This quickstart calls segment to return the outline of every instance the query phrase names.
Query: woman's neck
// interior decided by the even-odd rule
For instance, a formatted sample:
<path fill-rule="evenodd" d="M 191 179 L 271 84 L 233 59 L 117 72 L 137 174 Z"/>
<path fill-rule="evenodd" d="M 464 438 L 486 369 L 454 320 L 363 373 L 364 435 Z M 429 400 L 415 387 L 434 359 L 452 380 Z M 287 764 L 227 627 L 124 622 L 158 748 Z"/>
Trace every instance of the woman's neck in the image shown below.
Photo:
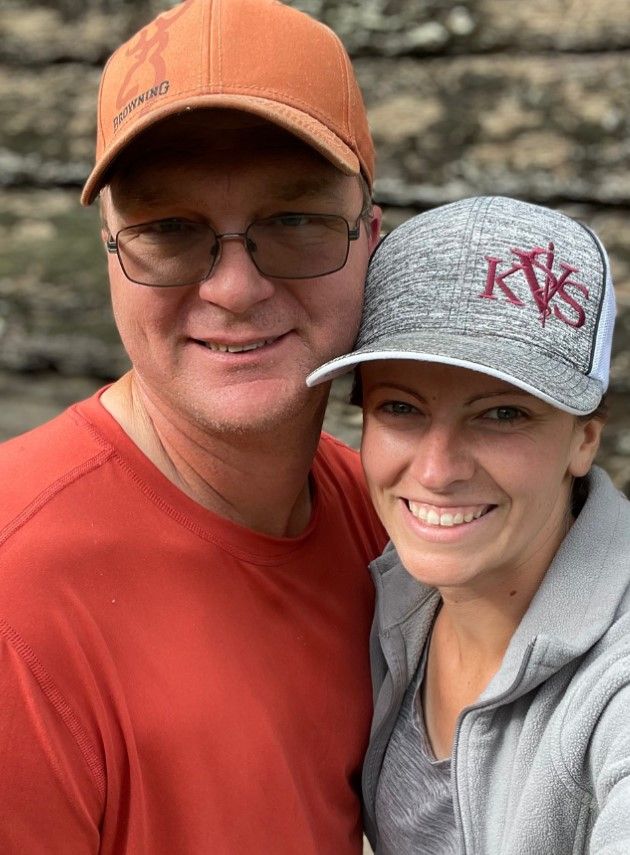
<path fill-rule="evenodd" d="M 422 691 L 422 698 L 426 730 L 435 755 L 439 758 L 450 756 L 457 720 L 462 710 L 476 701 L 499 669 L 508 646 L 543 579 L 549 565 L 547 560 L 527 574 L 522 572 L 504 573 L 499 580 L 484 580 L 483 585 L 472 588 L 440 588 L 442 600 L 431 634 Z"/>

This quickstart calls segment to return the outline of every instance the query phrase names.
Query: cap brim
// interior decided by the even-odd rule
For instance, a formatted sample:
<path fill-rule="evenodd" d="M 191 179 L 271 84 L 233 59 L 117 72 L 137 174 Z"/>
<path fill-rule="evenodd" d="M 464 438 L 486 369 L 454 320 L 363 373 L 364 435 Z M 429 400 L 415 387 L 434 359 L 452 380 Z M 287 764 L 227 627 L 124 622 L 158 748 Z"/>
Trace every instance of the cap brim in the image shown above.
<path fill-rule="evenodd" d="M 312 372 L 305 381 L 309 387 L 335 379 L 362 363 L 380 360 L 407 360 L 454 365 L 501 379 L 571 414 L 585 415 L 594 411 L 601 400 L 604 390 L 600 381 L 586 376 L 570 366 L 536 351 L 528 344 L 503 339 L 499 342 L 467 335 L 462 336 L 424 331 L 420 334 L 392 336 L 331 360 Z"/>
<path fill-rule="evenodd" d="M 167 103 L 137 119 L 131 124 L 128 130 L 122 131 L 112 144 L 98 159 L 84 186 L 81 196 L 81 204 L 90 205 L 107 181 L 107 173 L 116 159 L 133 140 L 156 123 L 168 117 L 195 109 L 221 108 L 238 110 L 255 115 L 272 123 L 291 133 L 309 145 L 346 175 L 357 175 L 363 170 L 369 180 L 365 164 L 361 163 L 354 151 L 327 126 L 314 117 L 288 105 L 269 99 L 237 94 L 204 94 Z"/>

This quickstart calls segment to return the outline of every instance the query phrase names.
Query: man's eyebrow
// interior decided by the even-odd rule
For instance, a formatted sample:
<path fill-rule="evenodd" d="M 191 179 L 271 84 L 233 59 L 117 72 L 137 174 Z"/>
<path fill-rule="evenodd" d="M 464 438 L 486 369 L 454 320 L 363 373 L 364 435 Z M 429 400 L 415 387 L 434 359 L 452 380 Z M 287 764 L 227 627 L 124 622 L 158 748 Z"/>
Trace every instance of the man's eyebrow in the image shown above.
<path fill-rule="evenodd" d="M 344 201 L 344 196 L 339 190 L 337 182 L 328 178 L 315 178 L 311 176 L 298 179 L 292 179 L 280 182 L 271 188 L 274 197 L 279 200 L 289 202 L 305 198 L 327 196 L 340 203 Z"/>
<path fill-rule="evenodd" d="M 269 186 L 270 196 L 276 201 L 291 202 L 302 199 L 326 197 L 337 203 L 342 204 L 345 200 L 345 196 L 341 192 L 337 182 L 328 178 L 315 178 L 311 176 L 302 178 L 282 180 Z M 137 185 L 131 190 L 123 191 L 122 196 L 125 203 L 138 203 L 148 207 L 158 207 L 164 204 L 167 200 L 158 187 Z"/>
<path fill-rule="evenodd" d="M 133 205 L 138 204 L 144 207 L 160 207 L 170 200 L 157 188 L 147 187 L 146 188 L 137 186 L 129 190 L 122 188 L 118 193 L 119 201 L 124 205 Z"/>

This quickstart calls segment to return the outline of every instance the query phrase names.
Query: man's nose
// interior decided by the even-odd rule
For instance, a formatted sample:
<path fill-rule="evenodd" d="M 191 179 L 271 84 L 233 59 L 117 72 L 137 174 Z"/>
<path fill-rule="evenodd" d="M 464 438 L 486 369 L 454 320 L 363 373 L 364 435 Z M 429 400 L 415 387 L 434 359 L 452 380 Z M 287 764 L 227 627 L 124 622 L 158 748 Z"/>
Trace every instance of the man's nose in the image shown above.
<path fill-rule="evenodd" d="M 210 276 L 199 287 L 199 296 L 204 300 L 219 306 L 234 314 L 243 314 L 258 303 L 270 298 L 274 292 L 275 286 L 271 281 L 258 271 L 247 249 L 244 233 L 226 233 L 219 236 L 218 255 Z"/>
<path fill-rule="evenodd" d="M 475 472 L 475 460 L 472 446 L 465 436 L 465 432 L 459 425 L 440 422 L 432 422 L 423 433 L 417 445 L 411 469 L 412 476 L 429 491 L 443 492 L 456 483 L 469 480 Z"/>

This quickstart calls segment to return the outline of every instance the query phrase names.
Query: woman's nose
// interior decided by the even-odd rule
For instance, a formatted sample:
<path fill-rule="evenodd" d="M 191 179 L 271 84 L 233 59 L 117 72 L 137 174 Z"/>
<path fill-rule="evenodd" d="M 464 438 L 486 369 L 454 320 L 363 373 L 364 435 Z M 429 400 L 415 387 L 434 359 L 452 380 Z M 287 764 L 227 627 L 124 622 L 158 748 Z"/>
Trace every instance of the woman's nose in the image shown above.
<path fill-rule="evenodd" d="M 427 489 L 436 492 L 443 492 L 455 483 L 470 480 L 475 470 L 473 450 L 461 427 L 438 422 L 434 422 L 427 427 L 418 443 L 410 473 Z"/>

